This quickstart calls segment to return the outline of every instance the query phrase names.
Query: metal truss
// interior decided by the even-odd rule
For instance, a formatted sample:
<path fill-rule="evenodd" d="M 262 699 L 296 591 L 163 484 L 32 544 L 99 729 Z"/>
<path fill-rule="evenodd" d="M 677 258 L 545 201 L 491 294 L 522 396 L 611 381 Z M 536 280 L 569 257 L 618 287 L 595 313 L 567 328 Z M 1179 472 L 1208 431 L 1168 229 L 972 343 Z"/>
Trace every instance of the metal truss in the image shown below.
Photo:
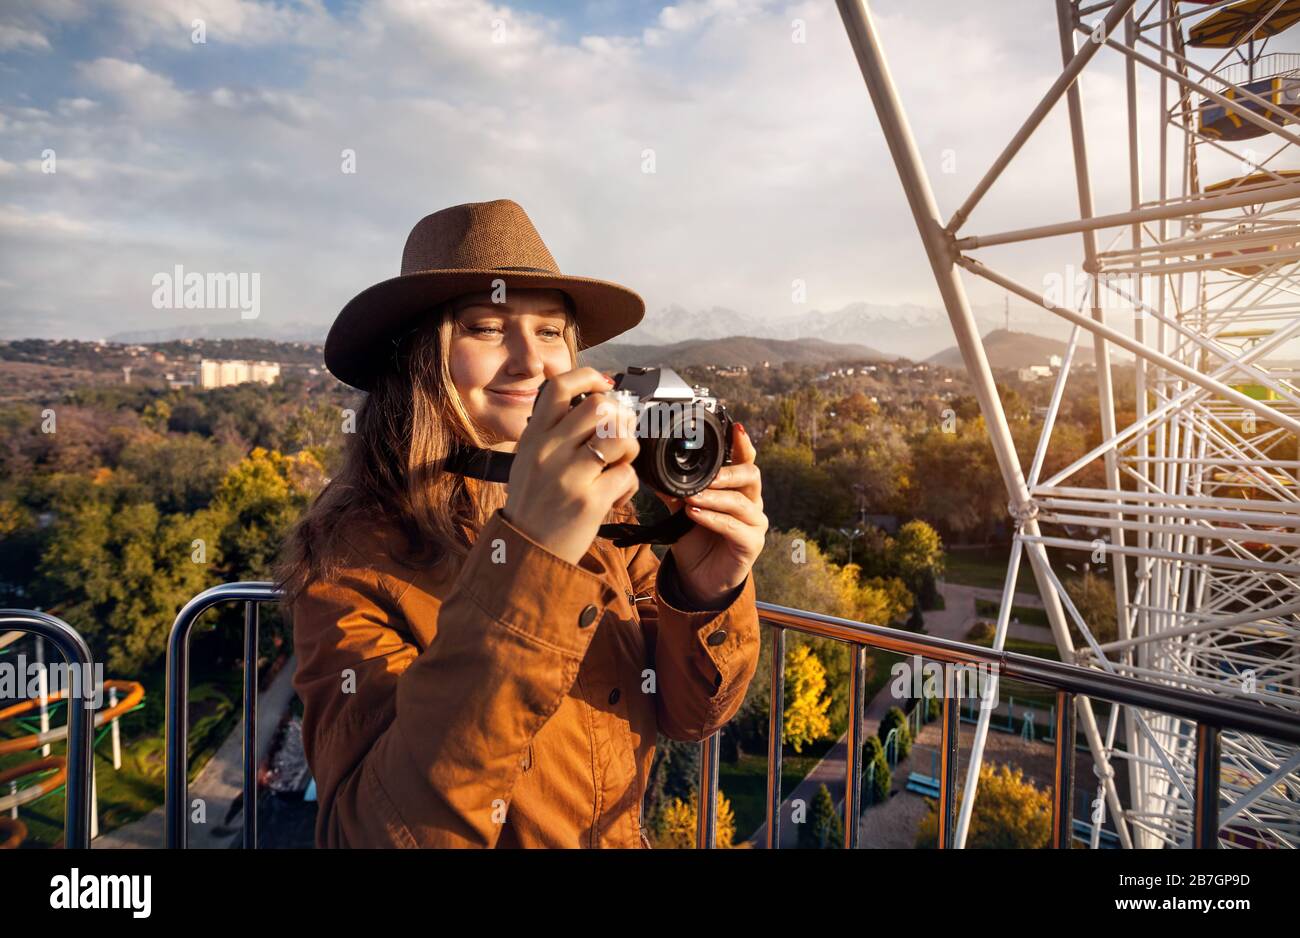
<path fill-rule="evenodd" d="M 1030 562 L 1062 660 L 1159 684 L 1238 699 L 1300 717 L 1300 398 L 1294 368 L 1278 361 L 1300 335 L 1300 56 L 1263 55 L 1267 41 L 1300 13 L 1294 0 L 1257 4 L 1168 0 L 1054 1 L 1062 70 L 951 219 L 941 217 L 865 0 L 837 1 L 984 416 L 1017 525 L 993 647 L 1003 648 L 1022 555 Z M 1191 723 L 1132 706 L 1101 713 L 1080 697 L 1079 726 L 1096 767 L 1099 800 L 1124 847 L 1187 847 L 1193 837 L 1198 733 Z M 960 275 L 963 269 L 1073 324 L 1028 475 L 1021 466 Z M 1221 783 L 1218 825 L 1220 846 L 1300 847 L 1300 749 L 1244 733 L 1224 732 L 1218 759 Z M 1054 107 L 1067 110 L 1078 207 L 1076 216 L 1007 232 L 965 233 L 971 215 Z M 1104 104 L 1127 116 L 1127 140 L 1104 143 L 1128 148 L 1128 201 L 1106 215 L 1095 212 L 1089 143 L 1078 78 L 1103 53 L 1125 69 L 1124 97 Z M 1043 479 L 1057 417 L 1083 332 L 1093 338 L 1101 442 L 1085 455 Z M 1016 281 L 973 253 L 1047 238 L 1087 273 L 1087 292 L 1078 305 Z M 1081 552 L 1108 563 L 1116 594 L 1117 635 L 1100 640 L 1064 588 L 1056 568 Z M 965 844 L 990 717 L 984 709 L 977 724 L 955 839 Z M 1114 371 L 1133 367 L 1137 409 L 1122 422 L 1115 405 Z M 1223 40 L 1206 40 L 1211 23 L 1230 23 Z M 1139 75 L 1158 99 L 1139 106 Z M 1132 317 L 1131 329 L 1116 328 L 1116 309 Z M 1135 365 L 1116 364 L 1116 349 L 1132 354 Z M 1155 195 L 1143 195 L 1143 182 L 1158 179 Z M 1070 624 L 1084 640 L 1076 649 Z"/>

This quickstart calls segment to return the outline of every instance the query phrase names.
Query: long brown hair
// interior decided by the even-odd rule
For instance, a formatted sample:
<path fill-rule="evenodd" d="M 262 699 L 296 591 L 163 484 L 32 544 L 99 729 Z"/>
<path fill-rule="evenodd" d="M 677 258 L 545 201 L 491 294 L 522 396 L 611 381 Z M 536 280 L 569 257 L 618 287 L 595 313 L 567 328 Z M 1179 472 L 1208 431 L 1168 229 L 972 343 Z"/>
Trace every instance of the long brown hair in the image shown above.
<path fill-rule="evenodd" d="M 287 535 L 274 568 L 275 581 L 289 604 L 311 581 L 331 579 L 342 566 L 346 553 L 340 540 L 350 526 L 382 518 L 394 522 L 405 536 L 407 556 L 397 559 L 422 564 L 448 559 L 457 564 L 466 556 L 479 529 L 506 499 L 503 486 L 444 472 L 439 468 L 456 445 L 488 446 L 497 441 L 468 414 L 451 378 L 448 352 L 456 324 L 454 299 L 441 304 L 430 317 L 400 340 L 394 351 L 395 361 L 365 397 L 356 415 L 356 433 L 349 434 L 340 469 Z M 566 323 L 562 333 L 576 367 L 579 337 L 573 302 L 565 293 Z"/>

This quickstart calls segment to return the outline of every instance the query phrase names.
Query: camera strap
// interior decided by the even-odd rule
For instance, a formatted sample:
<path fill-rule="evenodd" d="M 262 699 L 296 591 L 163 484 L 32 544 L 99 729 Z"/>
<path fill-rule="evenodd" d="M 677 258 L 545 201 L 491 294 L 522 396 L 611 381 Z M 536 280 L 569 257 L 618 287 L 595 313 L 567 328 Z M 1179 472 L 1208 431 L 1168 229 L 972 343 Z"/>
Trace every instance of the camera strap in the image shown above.
<path fill-rule="evenodd" d="M 597 536 L 609 540 L 618 548 L 643 544 L 673 544 L 696 525 L 683 508 L 667 518 L 650 525 L 631 523 L 605 523 L 598 528 Z M 515 453 L 460 446 L 443 463 L 443 471 L 491 482 L 504 483 L 508 481 Z"/>

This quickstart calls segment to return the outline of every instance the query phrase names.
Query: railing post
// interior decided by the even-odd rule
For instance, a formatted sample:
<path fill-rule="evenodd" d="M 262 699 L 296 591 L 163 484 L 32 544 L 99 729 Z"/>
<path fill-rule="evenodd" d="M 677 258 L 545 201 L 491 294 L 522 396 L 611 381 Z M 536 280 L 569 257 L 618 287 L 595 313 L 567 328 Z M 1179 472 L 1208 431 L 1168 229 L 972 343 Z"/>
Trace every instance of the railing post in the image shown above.
<path fill-rule="evenodd" d="M 846 764 L 846 790 L 844 802 L 845 849 L 856 849 L 858 845 L 858 832 L 860 789 L 866 680 L 866 646 L 854 645 L 854 666 L 850 691 L 849 708 L 850 718 Z"/>
<path fill-rule="evenodd" d="M 1194 811 L 1193 846 L 1199 849 L 1219 849 L 1220 758 L 1221 754 L 1220 732 L 1218 727 L 1201 721 L 1197 724 L 1196 775 L 1196 799 Z"/>
<path fill-rule="evenodd" d="M 1054 729 L 1055 737 L 1054 819 L 1052 838 L 1053 849 L 1070 849 L 1072 845 L 1075 729 L 1074 722 L 1074 696 L 1066 691 L 1057 691 L 1056 699 Z"/>
<path fill-rule="evenodd" d="M 254 608 L 245 608 L 244 732 L 243 798 L 244 802 L 244 847 L 256 846 L 256 779 L 257 615 L 255 603 L 279 601 L 283 593 L 271 582 L 251 581 L 223 584 L 209 589 L 192 598 L 178 614 L 168 637 L 166 679 L 166 734 L 165 845 L 172 849 L 184 849 L 188 841 L 187 813 L 188 785 L 188 647 L 190 634 L 203 611 L 222 602 L 243 601 Z"/>
<path fill-rule="evenodd" d="M 258 689 L 259 612 L 257 602 L 245 600 L 243 710 L 243 779 L 244 805 L 243 845 L 245 849 L 257 849 L 257 713 Z"/>
<path fill-rule="evenodd" d="M 181 611 L 169 636 L 165 679 L 166 687 L 165 721 L 166 755 L 165 829 L 164 834 L 166 847 L 170 849 L 185 849 L 188 841 L 187 821 L 188 771 L 188 635 L 193 622 L 203 609 L 195 607 L 198 597 L 194 598 Z"/>
<path fill-rule="evenodd" d="M 766 845 L 768 849 L 779 849 L 780 839 L 780 807 L 782 803 L 782 764 L 784 665 L 784 649 L 785 627 L 773 625 L 770 676 L 769 748 L 768 757 Z"/>
<path fill-rule="evenodd" d="M 64 847 L 72 849 L 90 849 L 90 794 L 94 720 L 85 703 L 95 697 L 95 673 L 89 648 L 82 636 L 63 620 L 43 612 L 28 610 L 0 609 L 0 632 L 15 630 L 30 632 L 51 642 L 80 680 L 81 700 L 73 700 L 71 688 L 77 686 L 70 680 L 67 701 L 67 731 Z"/>
<path fill-rule="evenodd" d="M 700 774 L 699 797 L 697 809 L 697 834 L 696 845 L 697 849 L 714 849 L 716 844 L 717 796 L 719 764 L 720 729 L 702 741 L 700 745 Z"/>
<path fill-rule="evenodd" d="M 940 787 L 938 841 L 939 850 L 952 848 L 956 808 L 956 785 L 959 749 L 960 701 L 954 694 L 952 664 L 945 664 L 943 669 L 944 677 L 940 757 Z"/>

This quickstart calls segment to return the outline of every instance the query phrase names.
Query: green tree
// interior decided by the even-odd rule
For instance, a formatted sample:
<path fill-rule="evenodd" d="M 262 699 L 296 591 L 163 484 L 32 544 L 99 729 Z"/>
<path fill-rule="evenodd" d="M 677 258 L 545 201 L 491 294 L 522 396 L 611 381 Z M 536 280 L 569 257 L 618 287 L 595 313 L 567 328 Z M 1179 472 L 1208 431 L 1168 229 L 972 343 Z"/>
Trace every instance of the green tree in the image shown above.
<path fill-rule="evenodd" d="M 863 746 L 862 765 L 862 800 L 865 805 L 880 804 L 888 798 L 891 785 L 891 771 L 880 739 L 876 736 L 868 736 Z"/>
<path fill-rule="evenodd" d="M 1098 575 L 1086 569 L 1081 576 L 1067 578 L 1063 584 L 1067 592 L 1090 631 L 1100 644 L 1114 641 L 1118 638 L 1116 597 L 1112 578 L 1108 576 Z M 1084 645 L 1084 639 L 1072 617 L 1068 617 L 1068 625 L 1076 645 Z"/>
<path fill-rule="evenodd" d="M 153 501 L 163 512 L 195 511 L 208 505 L 229 469 L 239 460 L 239 452 L 196 434 L 139 437 L 124 446 L 119 459 L 119 468 L 137 483 L 131 488 L 138 501 Z"/>
<path fill-rule="evenodd" d="M 763 477 L 764 510 L 772 527 L 782 529 L 800 528 L 804 530 L 814 530 L 828 519 L 844 518 L 855 510 L 852 490 L 834 485 L 823 468 L 816 465 L 813 452 L 807 445 L 777 445 L 764 446 L 757 456 L 757 463 Z"/>
<path fill-rule="evenodd" d="M 896 762 L 904 759 L 909 755 L 912 743 L 910 729 L 906 716 L 898 706 L 891 706 L 881 721 L 878 730 L 878 737 L 882 745 L 886 744 L 891 730 L 897 729 L 896 740 Z"/>
<path fill-rule="evenodd" d="M 849 423 L 839 427 L 837 414 L 836 432 L 820 436 L 816 460 L 834 489 L 845 494 L 847 513 L 841 516 L 825 516 L 822 520 L 827 523 L 848 523 L 858 516 L 858 504 L 869 513 L 901 513 L 908 510 L 905 497 L 910 481 L 910 449 L 901 428 L 890 421 L 876 420 L 868 424 Z"/>
<path fill-rule="evenodd" d="M 798 839 L 799 847 L 807 849 L 841 849 L 844 841 L 844 832 L 842 820 L 835 810 L 833 801 L 827 786 L 823 783 L 819 787 L 814 797 L 807 822 L 800 826 Z"/>
<path fill-rule="evenodd" d="M 164 515 L 152 504 L 117 504 L 107 498 L 74 504 L 53 523 L 51 536 L 38 566 L 40 597 L 89 640 L 97 658 L 116 676 L 132 678 L 162 658 L 172 621 L 185 602 L 217 581 L 214 567 L 219 558 L 216 546 L 222 518 L 210 511 Z"/>
<path fill-rule="evenodd" d="M 891 573 L 901 579 L 916 597 L 924 608 L 933 608 L 937 594 L 937 580 L 944 570 L 944 553 L 943 544 L 937 531 L 929 523 L 918 519 L 905 523 L 893 538 L 889 539 L 887 563 Z"/>
<path fill-rule="evenodd" d="M 943 426 L 930 429 L 914 442 L 912 451 L 914 467 L 916 514 L 930 521 L 955 538 L 988 537 L 996 526 L 1004 522 L 1007 516 L 1005 489 L 981 418 L 967 420 L 959 419 L 949 433 Z"/>
<path fill-rule="evenodd" d="M 775 428 L 775 440 L 778 445 L 791 446 L 798 443 L 798 431 L 795 400 L 786 396 L 780 399 L 777 422 Z"/>

